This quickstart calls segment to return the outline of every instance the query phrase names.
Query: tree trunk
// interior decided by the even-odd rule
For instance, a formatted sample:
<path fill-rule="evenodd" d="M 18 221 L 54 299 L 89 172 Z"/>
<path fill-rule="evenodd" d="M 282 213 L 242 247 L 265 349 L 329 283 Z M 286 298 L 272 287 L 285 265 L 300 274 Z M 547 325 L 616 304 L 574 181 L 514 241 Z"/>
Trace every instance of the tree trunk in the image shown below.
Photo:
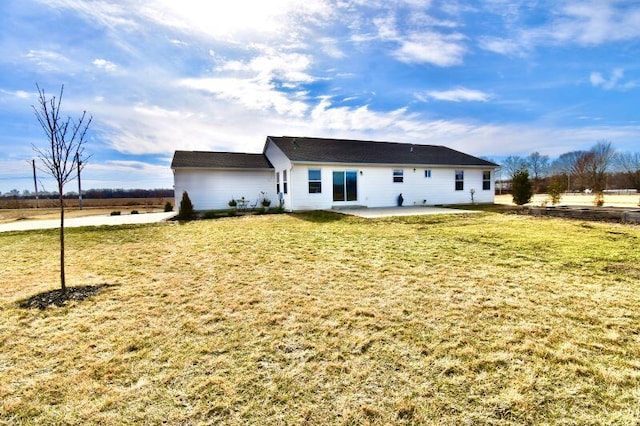
<path fill-rule="evenodd" d="M 66 292 L 65 267 L 65 260 L 64 237 L 64 206 L 62 192 L 62 188 L 60 188 L 60 194 L 59 198 L 60 204 L 60 230 L 59 234 L 60 238 L 60 272 L 61 288 L 63 292 Z"/>

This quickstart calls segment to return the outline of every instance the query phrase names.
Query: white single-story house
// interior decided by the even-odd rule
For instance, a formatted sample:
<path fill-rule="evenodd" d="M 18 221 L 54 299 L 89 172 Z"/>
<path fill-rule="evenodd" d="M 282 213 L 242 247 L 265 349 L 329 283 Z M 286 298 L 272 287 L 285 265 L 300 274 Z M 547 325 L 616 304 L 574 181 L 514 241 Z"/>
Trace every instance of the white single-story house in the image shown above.
<path fill-rule="evenodd" d="M 176 151 L 171 166 L 174 173 L 174 185 L 176 205 L 180 202 L 183 192 L 187 192 L 196 210 L 227 209 L 229 200 L 245 198 L 251 206 L 264 198 L 270 199 L 273 207 L 282 204 L 287 211 L 326 209 L 355 206 L 378 207 L 396 206 L 401 193 L 404 205 L 438 205 L 494 202 L 494 185 L 496 164 L 443 146 L 352 140 L 299 137 L 281 137 L 267 136 L 262 154 L 244 153 L 189 151 Z"/>

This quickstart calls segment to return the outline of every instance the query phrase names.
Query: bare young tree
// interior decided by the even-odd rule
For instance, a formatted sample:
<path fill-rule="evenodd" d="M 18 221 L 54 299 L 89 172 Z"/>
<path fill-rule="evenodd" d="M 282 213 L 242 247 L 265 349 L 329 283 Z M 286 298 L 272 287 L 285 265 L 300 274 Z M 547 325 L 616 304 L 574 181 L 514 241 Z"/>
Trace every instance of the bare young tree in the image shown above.
<path fill-rule="evenodd" d="M 38 105 L 32 107 L 38 121 L 45 133 L 47 142 L 45 148 L 40 148 L 34 145 L 33 148 L 42 164 L 42 170 L 52 176 L 57 181 L 60 207 L 60 276 L 62 292 L 66 291 L 65 268 L 64 223 L 64 206 L 63 197 L 65 184 L 72 179 L 73 172 L 79 168 L 82 169 L 86 164 L 87 157 L 84 151 L 87 133 L 93 117 L 85 112 L 76 120 L 61 115 L 61 104 L 63 95 L 64 85 L 61 86 L 59 97 L 54 96 L 47 99 L 45 91 L 36 84 L 38 91 Z"/>

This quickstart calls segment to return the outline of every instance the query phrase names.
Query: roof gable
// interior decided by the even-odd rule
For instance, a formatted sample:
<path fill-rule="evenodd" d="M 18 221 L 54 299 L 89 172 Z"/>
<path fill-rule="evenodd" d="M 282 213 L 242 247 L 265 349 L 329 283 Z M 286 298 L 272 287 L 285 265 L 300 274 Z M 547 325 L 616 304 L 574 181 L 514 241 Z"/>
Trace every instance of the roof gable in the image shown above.
<path fill-rule="evenodd" d="M 246 169 L 272 169 L 272 166 L 264 154 L 235 153 L 229 152 L 188 151 L 175 151 L 173 159 L 171 164 L 171 168 L 197 168 Z"/>
<path fill-rule="evenodd" d="M 354 140 L 298 137 L 277 137 L 269 136 L 267 142 L 272 141 L 291 161 L 345 163 L 384 164 L 472 166 L 498 167 L 497 164 L 442 146 L 409 144 L 403 143 Z"/>

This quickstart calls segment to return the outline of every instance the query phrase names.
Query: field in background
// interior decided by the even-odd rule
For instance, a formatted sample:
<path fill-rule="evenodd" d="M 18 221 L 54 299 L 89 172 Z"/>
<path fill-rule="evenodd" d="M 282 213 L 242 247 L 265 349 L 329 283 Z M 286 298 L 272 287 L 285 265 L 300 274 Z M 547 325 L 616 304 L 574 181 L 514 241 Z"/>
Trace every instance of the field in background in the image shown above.
<path fill-rule="evenodd" d="M 640 204 L 640 194 L 623 195 L 613 194 L 605 194 L 604 199 L 604 207 L 638 207 Z M 558 205 L 575 206 L 594 206 L 594 194 L 563 194 Z M 546 202 L 548 206 L 551 205 L 551 198 L 546 194 L 535 194 L 532 200 L 528 205 L 532 205 L 539 206 Z M 496 195 L 495 200 L 495 204 L 513 205 L 511 193 L 504 195 Z"/>
<path fill-rule="evenodd" d="M 78 209 L 78 199 L 65 200 L 65 217 L 75 217 L 108 214 L 113 211 L 118 210 L 124 214 L 129 213 L 133 210 L 137 210 L 141 213 L 146 212 L 157 212 L 164 211 L 164 206 L 167 201 L 174 205 L 174 198 L 112 198 L 108 199 L 83 199 L 83 210 Z M 0 200 L 0 223 L 18 220 L 47 219 L 54 219 L 59 218 L 58 200 L 39 200 L 39 208 L 35 208 L 36 200 Z"/>
<path fill-rule="evenodd" d="M 0 423 L 59 424 L 392 424 L 636 424 L 640 419 L 640 231 L 638 227 L 486 213 L 471 215 L 431 216 L 365 220 L 328 213 L 223 218 L 213 221 L 67 230 L 68 285 L 110 284 L 102 293 L 89 300 L 43 311 L 19 309 L 17 301 L 57 286 L 57 234 L 55 230 L 0 234 L 3 273 L 0 287 Z"/>

